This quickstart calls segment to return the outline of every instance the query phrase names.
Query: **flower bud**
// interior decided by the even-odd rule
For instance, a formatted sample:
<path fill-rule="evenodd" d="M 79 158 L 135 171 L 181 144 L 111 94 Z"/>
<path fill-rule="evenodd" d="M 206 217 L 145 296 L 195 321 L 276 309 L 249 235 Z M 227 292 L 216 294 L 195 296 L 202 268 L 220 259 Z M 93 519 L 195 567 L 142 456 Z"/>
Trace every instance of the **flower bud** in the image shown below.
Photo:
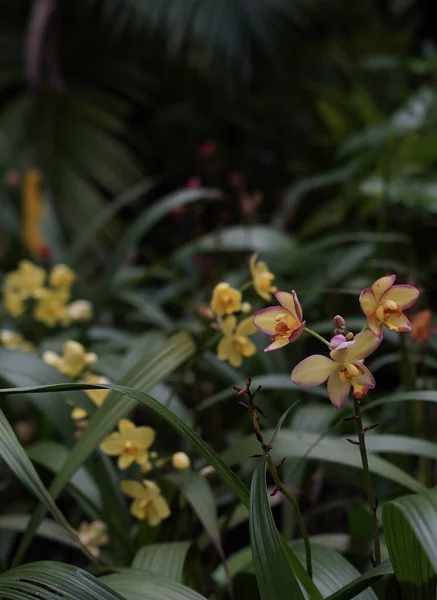
<path fill-rule="evenodd" d="M 336 315 L 333 319 L 333 324 L 334 328 L 337 328 L 345 326 L 345 321 L 343 317 L 339 315 Z"/>
<path fill-rule="evenodd" d="M 172 466 L 178 470 L 184 470 L 189 468 L 191 464 L 190 458 L 188 457 L 186 453 L 182 452 L 178 452 L 172 455 Z"/>
<path fill-rule="evenodd" d="M 89 301 L 85 300 L 78 300 L 73 302 L 67 306 L 67 317 L 73 322 L 79 322 L 81 323 L 89 321 L 93 316 L 93 312 L 92 305 Z"/>
<path fill-rule="evenodd" d="M 251 312 L 252 308 L 251 304 L 248 302 L 243 302 L 241 306 L 241 312 L 245 313 L 243 314 L 248 314 Z"/>

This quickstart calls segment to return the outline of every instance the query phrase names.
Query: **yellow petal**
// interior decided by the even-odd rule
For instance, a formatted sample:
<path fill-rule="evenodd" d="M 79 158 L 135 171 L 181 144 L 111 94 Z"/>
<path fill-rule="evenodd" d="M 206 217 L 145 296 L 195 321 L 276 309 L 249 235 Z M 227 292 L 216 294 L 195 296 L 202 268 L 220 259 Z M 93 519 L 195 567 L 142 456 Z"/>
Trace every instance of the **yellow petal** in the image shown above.
<path fill-rule="evenodd" d="M 127 419 L 121 419 L 118 424 L 118 428 L 119 430 L 121 435 L 125 438 L 130 439 L 131 435 L 134 433 L 136 428 L 134 423 L 131 421 Z"/>
<path fill-rule="evenodd" d="M 136 428 L 134 432 L 132 432 L 130 440 L 138 447 L 142 449 L 146 449 L 150 447 L 153 443 L 155 439 L 155 431 L 153 428 L 146 426 L 142 426 Z"/>
<path fill-rule="evenodd" d="M 340 365 L 324 355 L 312 355 L 299 363 L 292 371 L 291 378 L 294 383 L 302 387 L 312 387 L 320 384 L 327 380 L 331 374 L 340 369 Z"/>
<path fill-rule="evenodd" d="M 148 495 L 147 491 L 141 483 L 137 481 L 131 480 L 125 480 L 121 482 L 121 489 L 123 493 L 130 497 L 137 499 L 147 499 Z"/>
<path fill-rule="evenodd" d="M 256 352 L 257 349 L 255 345 L 251 340 L 247 339 L 246 340 L 242 347 L 241 348 L 241 352 L 244 357 L 248 357 L 252 356 L 257 353 Z"/>
<path fill-rule="evenodd" d="M 359 300 L 360 304 L 362 310 L 366 316 L 372 315 L 375 311 L 378 305 L 373 291 L 371 288 L 367 288 L 361 291 Z"/>
<path fill-rule="evenodd" d="M 121 454 L 123 450 L 124 446 L 124 440 L 119 433 L 115 432 L 108 436 L 102 441 L 100 445 L 100 449 L 107 454 L 111 456 L 115 456 Z"/>
<path fill-rule="evenodd" d="M 290 314 L 288 310 L 283 308 L 282 306 L 276 306 L 272 307 L 268 307 L 256 313 L 253 319 L 255 327 L 264 333 L 270 335 L 274 335 L 277 323 L 276 318 L 282 315 L 286 315 Z"/>
<path fill-rule="evenodd" d="M 136 499 L 132 502 L 130 510 L 132 515 L 138 519 L 141 520 L 145 519 L 147 514 L 147 505 L 145 505 L 143 501 L 139 499 Z"/>
<path fill-rule="evenodd" d="M 246 318 L 240 322 L 236 329 L 236 335 L 247 336 L 252 335 L 256 333 L 257 329 L 254 324 L 253 320 L 253 316 L 251 316 Z"/>
<path fill-rule="evenodd" d="M 223 322 L 221 328 L 225 336 L 227 336 L 231 335 L 234 331 L 236 327 L 237 320 L 235 316 L 231 315 L 223 320 Z"/>
<path fill-rule="evenodd" d="M 328 384 L 327 388 L 329 397 L 332 404 L 338 409 L 343 409 L 347 402 L 351 385 L 350 380 L 341 381 L 339 377 L 338 373 L 333 373 L 328 380 Z"/>
<path fill-rule="evenodd" d="M 396 277 L 395 275 L 390 275 L 381 278 L 375 281 L 372 285 L 372 290 L 375 296 L 376 302 L 379 304 L 381 297 L 386 291 L 392 287 L 395 281 Z"/>
<path fill-rule="evenodd" d="M 241 366 L 242 362 L 242 354 L 232 345 L 228 358 L 229 363 L 234 367 L 237 368 Z"/>
<path fill-rule="evenodd" d="M 217 348 L 217 357 L 221 360 L 228 360 L 228 358 L 232 352 L 233 351 L 232 338 L 228 336 L 224 336 L 220 341 Z"/>
<path fill-rule="evenodd" d="M 353 341 L 353 344 L 348 347 L 344 359 L 345 362 L 352 362 L 356 360 L 365 358 L 375 351 L 381 343 L 381 339 L 371 331 L 367 330 L 356 335 Z"/>
<path fill-rule="evenodd" d="M 136 456 L 127 454 L 121 454 L 118 458 L 117 462 L 118 468 L 122 470 L 127 468 L 136 461 Z"/>
<path fill-rule="evenodd" d="M 383 297 L 381 298 L 381 302 L 393 301 L 403 310 L 408 308 L 412 306 L 417 300 L 419 296 L 419 290 L 413 286 L 409 285 L 395 285 L 385 293 Z"/>
<path fill-rule="evenodd" d="M 171 513 L 168 505 L 165 499 L 161 496 L 154 500 L 147 513 L 147 520 L 150 526 L 155 526 L 159 524 L 163 520 L 169 517 Z"/>

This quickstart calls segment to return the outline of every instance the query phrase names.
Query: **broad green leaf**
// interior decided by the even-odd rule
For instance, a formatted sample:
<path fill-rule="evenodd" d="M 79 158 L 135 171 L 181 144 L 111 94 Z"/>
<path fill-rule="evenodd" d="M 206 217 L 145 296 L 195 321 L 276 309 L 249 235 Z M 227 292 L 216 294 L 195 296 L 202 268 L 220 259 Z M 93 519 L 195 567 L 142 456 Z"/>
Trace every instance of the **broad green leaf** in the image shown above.
<path fill-rule="evenodd" d="M 74 541 L 79 544 L 82 550 L 92 558 L 80 543 L 76 534 L 67 521 L 55 503 L 53 498 L 45 487 L 34 467 L 18 440 L 4 413 L 0 409 L 0 456 L 24 486 L 26 486 L 30 492 L 38 498 L 45 510 L 50 511 L 54 518 L 63 526 L 67 533 Z"/>
<path fill-rule="evenodd" d="M 226 560 L 221 541 L 216 509 L 216 503 L 208 481 L 195 471 L 187 470 L 167 475 L 166 479 L 179 489 L 183 493 L 206 530 L 210 536 L 213 543 L 217 550 L 222 561 Z"/>
<path fill-rule="evenodd" d="M 331 594 L 340 590 L 346 585 L 350 583 L 360 576 L 358 570 L 340 554 L 334 550 L 317 544 L 312 544 L 313 579 L 323 598 L 327 598 Z M 303 543 L 300 541 L 291 545 L 292 549 L 303 565 L 305 562 L 305 555 Z M 372 590 L 368 589 L 356 596 L 356 600 L 378 600 L 375 594 Z"/>
<path fill-rule="evenodd" d="M 79 547 L 72 537 L 67 534 L 64 528 L 55 521 L 50 519 L 44 519 L 41 524 L 36 533 L 37 536 L 44 538 L 50 541 L 54 542 L 78 549 Z M 21 532 L 25 531 L 29 524 L 31 518 L 30 515 L 24 514 L 16 514 L 12 513 L 0 516 L 0 529 Z"/>
<path fill-rule="evenodd" d="M 393 574 L 393 569 L 390 560 L 388 560 L 373 568 L 351 582 L 335 593 L 328 596 L 326 600 L 351 600 L 356 598 L 359 593 L 367 588 L 383 576 Z"/>
<path fill-rule="evenodd" d="M 136 554 L 132 563 L 132 568 L 138 570 L 143 570 L 154 574 L 160 576 L 168 581 L 181 582 L 183 574 L 183 570 L 186 556 L 192 542 L 183 542 L 173 542 L 157 544 L 151 544 L 143 547 Z"/>
<path fill-rule="evenodd" d="M 205 235 L 194 241 L 183 246 L 175 252 L 174 259 L 178 259 L 187 257 L 197 253 L 208 252 L 235 252 L 256 251 L 268 253 L 275 253 L 292 254 L 295 248 L 295 243 L 291 237 L 269 226 L 259 225 L 248 226 L 244 225 L 235 225 Z"/>
<path fill-rule="evenodd" d="M 13 600 L 22 600 L 26 598 L 41 598 L 45 600 L 53 600 L 57 598 L 88 600 L 124 600 L 121 596 L 92 575 L 76 566 L 50 561 L 44 561 L 31 563 L 10 569 L 0 575 L 0 593 L 1 597 Z"/>
<path fill-rule="evenodd" d="M 43 362 L 39 357 L 17 351 L 0 348 L 0 377 L 13 386 L 18 387 L 41 386 L 50 383 L 56 384 L 72 382 L 71 380 L 52 367 Z M 68 395 L 61 393 L 56 393 L 52 395 L 28 394 L 27 398 L 45 415 L 65 440 L 72 441 L 75 429 L 74 423 L 71 418 L 71 407 L 66 402 Z M 92 410 L 94 405 L 85 393 L 81 392 L 75 396 L 75 404 L 88 411 Z"/>
<path fill-rule="evenodd" d="M 344 438 L 325 437 L 321 438 L 318 434 L 302 431 L 282 431 L 278 433 L 272 453 L 278 459 L 284 457 L 313 459 L 335 463 L 362 469 L 361 459 L 359 449 L 351 446 Z M 420 491 L 424 489 L 423 485 L 408 474 L 386 460 L 369 453 L 369 466 L 372 473 L 388 479 L 412 491 Z M 256 440 L 251 436 L 246 436 L 224 452 L 222 457 L 225 462 L 231 465 L 241 461 L 246 457 L 259 451 Z M 273 430 L 265 430 L 264 435 L 267 439 L 273 434 Z"/>
<path fill-rule="evenodd" d="M 253 475 L 250 493 L 250 534 L 253 559 L 261 600 L 291 600 L 304 600 L 299 584 L 291 568 L 280 537 L 276 528 L 268 500 L 266 480 L 266 459 L 262 459 L 257 466 Z"/>
<path fill-rule="evenodd" d="M 386 503 L 383 508 L 382 519 L 386 541 L 396 577 L 401 587 L 403 597 L 407 600 L 435 600 L 437 579 L 437 487 L 420 494 L 406 496 Z"/>
<path fill-rule="evenodd" d="M 100 580 L 112 589 L 118 593 L 126 600 L 206 600 L 204 596 L 183 585 L 152 574 L 147 574 L 143 571 L 131 569 L 123 569 L 122 572 L 101 577 Z"/>

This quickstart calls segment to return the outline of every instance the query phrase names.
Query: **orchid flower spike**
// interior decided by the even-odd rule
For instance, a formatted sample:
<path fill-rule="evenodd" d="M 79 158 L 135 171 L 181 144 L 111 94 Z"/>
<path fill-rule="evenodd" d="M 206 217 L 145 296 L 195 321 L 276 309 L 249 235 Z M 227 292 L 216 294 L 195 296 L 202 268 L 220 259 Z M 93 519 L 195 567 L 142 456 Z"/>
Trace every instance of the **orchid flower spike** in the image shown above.
<path fill-rule="evenodd" d="M 345 336 L 335 336 L 331 342 L 333 349 L 330 353 L 330 358 L 322 355 L 313 355 L 300 362 L 292 371 L 291 378 L 296 385 L 303 387 L 312 387 L 323 383 L 328 379 L 328 394 L 331 402 L 337 409 L 342 409 L 346 405 L 351 385 L 353 389 L 353 395 L 359 398 L 365 396 L 369 389 L 375 388 L 375 381 L 371 373 L 363 363 L 364 359 L 377 349 L 382 339 L 368 330 L 355 336 L 353 341 L 344 341 L 338 339 Z"/>
<path fill-rule="evenodd" d="M 266 308 L 255 314 L 253 322 L 256 328 L 265 333 L 271 336 L 272 343 L 264 349 L 269 351 L 278 349 L 296 340 L 305 329 L 306 322 L 302 320 L 302 309 L 295 291 L 290 293 L 283 291 L 276 291 L 274 294 L 280 305 Z"/>

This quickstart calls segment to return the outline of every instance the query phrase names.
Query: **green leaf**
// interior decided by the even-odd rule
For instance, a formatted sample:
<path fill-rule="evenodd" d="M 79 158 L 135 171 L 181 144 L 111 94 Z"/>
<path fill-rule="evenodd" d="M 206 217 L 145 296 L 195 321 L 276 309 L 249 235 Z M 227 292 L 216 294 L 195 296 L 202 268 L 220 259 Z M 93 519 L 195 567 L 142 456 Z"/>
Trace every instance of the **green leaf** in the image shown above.
<path fill-rule="evenodd" d="M 435 600 L 437 577 L 437 488 L 419 494 L 406 496 L 386 503 L 383 508 L 382 519 L 386 541 L 396 577 L 400 585 L 403 597 L 407 600 Z"/>
<path fill-rule="evenodd" d="M 206 530 L 218 552 L 223 563 L 226 559 L 221 542 L 216 509 L 216 503 L 208 481 L 195 471 L 188 470 L 167 475 L 165 479 L 169 481 L 183 493 Z"/>
<path fill-rule="evenodd" d="M 0 596 L 14 600 L 22 600 L 26 598 L 41 598 L 45 600 L 53 600 L 57 598 L 88 600 L 124 600 L 121 596 L 92 575 L 75 566 L 51 561 L 44 561 L 31 563 L 8 570 L 0 575 Z"/>
<path fill-rule="evenodd" d="M 138 570 L 143 570 L 154 574 L 160 576 L 168 581 L 181 582 L 183 574 L 183 570 L 186 557 L 192 542 L 168 542 L 170 543 L 152 544 L 148 545 L 140 549 L 137 553 L 132 563 L 132 568 Z"/>
<path fill-rule="evenodd" d="M 299 584 L 290 566 L 279 535 L 274 522 L 270 506 L 268 501 L 266 479 L 266 459 L 262 459 L 258 465 L 253 475 L 250 493 L 250 535 L 254 566 L 259 588 L 261 600 L 291 600 L 304 600 Z"/>
<path fill-rule="evenodd" d="M 326 600 L 351 600 L 356 598 L 359 593 L 367 588 L 373 583 L 379 580 L 382 576 L 392 574 L 394 570 L 389 559 L 377 566 L 373 568 L 364 574 L 354 580 L 332 595 L 328 596 Z"/>
<path fill-rule="evenodd" d="M 350 466 L 362 470 L 361 458 L 358 448 L 351 448 L 344 438 L 325 437 L 321 438 L 319 434 L 303 431 L 289 431 L 283 430 L 278 433 L 272 453 L 278 460 L 282 457 L 314 459 Z M 421 491 L 425 488 L 421 483 L 391 463 L 377 456 L 369 454 L 369 466 L 372 473 L 388 479 L 412 491 Z M 246 436 L 222 454 L 223 461 L 231 465 L 258 451 L 256 440 L 251 436 Z M 267 437 L 273 434 L 273 430 L 266 430 L 263 434 Z"/>
<path fill-rule="evenodd" d="M 112 589 L 119 593 L 125 600 L 206 600 L 205 597 L 185 586 L 180 584 L 155 575 L 131 569 L 124 569 L 121 573 L 114 574 L 101 577 L 100 580 Z"/>
<path fill-rule="evenodd" d="M 293 253 L 295 246 L 293 239 L 288 235 L 284 234 L 269 226 L 257 225 L 251 226 L 237 225 L 225 228 L 203 236 L 196 240 L 185 245 L 174 253 L 174 259 L 178 259 L 198 253 L 207 252 L 216 252 L 219 250 L 222 252 L 250 252 L 254 251 L 286 254 Z"/>
<path fill-rule="evenodd" d="M 44 519 L 41 524 L 36 533 L 36 535 L 57 543 L 62 544 L 77 549 L 79 548 L 78 544 L 66 532 L 64 528 L 55 521 L 50 519 Z M 25 531 L 29 524 L 31 517 L 26 514 L 11 514 L 13 513 L 0 516 L 0 529 L 22 532 Z"/>
<path fill-rule="evenodd" d="M 0 411 L 0 455 L 4 461 L 24 486 L 28 488 L 31 493 L 37 497 L 44 507 L 44 509 L 50 511 L 53 516 L 64 528 L 68 534 L 92 560 L 93 558 L 85 549 L 79 541 L 78 537 L 56 505 L 52 497 L 44 485 L 22 446 L 20 444 L 13 430 L 1 409 Z"/>
<path fill-rule="evenodd" d="M 360 575 L 357 569 L 339 553 L 329 548 L 316 544 L 312 544 L 313 581 L 321 593 L 323 598 L 327 597 L 331 594 L 340 590 L 346 585 L 352 582 Z M 301 541 L 291 544 L 292 549 L 303 565 L 305 562 L 305 553 L 303 543 Z M 369 589 L 356 596 L 357 600 L 377 600 L 375 593 Z"/>

